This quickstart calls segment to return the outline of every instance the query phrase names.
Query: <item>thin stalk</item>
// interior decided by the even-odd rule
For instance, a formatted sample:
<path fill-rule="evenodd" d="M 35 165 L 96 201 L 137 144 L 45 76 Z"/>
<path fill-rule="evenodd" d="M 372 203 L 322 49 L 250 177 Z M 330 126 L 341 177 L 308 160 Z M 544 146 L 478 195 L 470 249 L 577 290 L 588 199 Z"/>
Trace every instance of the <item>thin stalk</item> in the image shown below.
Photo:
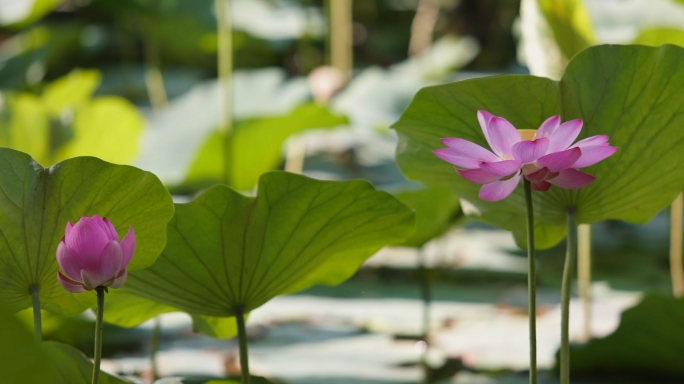
<path fill-rule="evenodd" d="M 570 300 L 573 275 L 577 253 L 577 227 L 575 213 L 574 209 L 570 208 L 567 213 L 567 251 L 562 280 L 561 297 L 561 339 L 560 362 L 560 384 L 569 384 L 570 382 L 569 325 Z"/>
<path fill-rule="evenodd" d="M 223 137 L 223 175 L 224 183 L 230 186 L 232 182 L 233 154 L 233 131 L 232 127 L 233 117 L 232 90 L 233 54 L 232 53 L 232 29 L 230 4 L 230 0 L 215 0 L 215 9 L 217 18 L 218 40 L 218 57 L 219 95 L 219 107 L 220 111 L 219 125 L 219 129 Z"/>
<path fill-rule="evenodd" d="M 577 269 L 578 291 L 583 310 L 583 330 L 580 341 L 585 342 L 591 338 L 591 306 L 592 302 L 591 289 L 591 225 L 587 224 L 578 225 L 578 248 Z"/>
<path fill-rule="evenodd" d="M 154 325 L 150 339 L 150 352 L 149 356 L 150 358 L 152 382 L 153 384 L 158 378 L 158 373 L 156 357 L 157 352 L 158 352 L 161 335 L 161 319 L 158 315 L 154 320 Z"/>
<path fill-rule="evenodd" d="M 240 360 L 241 372 L 241 384 L 250 384 L 250 378 L 248 358 L 248 348 L 247 335 L 245 323 L 244 313 L 240 310 L 236 310 L 235 315 L 237 322 L 239 345 Z"/>
<path fill-rule="evenodd" d="M 95 334 L 93 371 L 92 380 L 92 384 L 99 384 L 102 343 L 103 317 L 104 309 L 104 300 L 106 287 L 99 287 L 95 288 L 97 295 L 97 302 L 96 325 Z"/>
<path fill-rule="evenodd" d="M 677 298 L 684 296 L 684 269 L 682 260 L 683 246 L 683 240 L 684 198 L 684 194 L 681 192 L 671 206 L 670 251 L 670 264 L 673 294 Z"/>
<path fill-rule="evenodd" d="M 352 75 L 353 59 L 353 48 L 352 43 L 353 39 L 352 24 L 352 0 L 327 0 L 327 6 L 330 29 L 329 28 L 330 61 L 330 65 L 338 69 L 344 76 L 348 80 Z"/>
<path fill-rule="evenodd" d="M 416 56 L 426 51 L 430 46 L 432 42 L 432 37 L 434 28 L 439 16 L 440 4 L 437 0 L 419 0 L 411 27 L 411 34 L 408 52 L 410 56 Z"/>
<path fill-rule="evenodd" d="M 33 286 L 30 291 L 31 292 L 33 313 L 34 325 L 34 340 L 36 344 L 40 344 L 42 341 L 42 318 L 40 306 L 40 301 L 39 290 L 40 290 L 38 286 Z"/>
<path fill-rule="evenodd" d="M 418 254 L 420 280 L 421 294 L 423 305 L 422 333 L 421 337 L 425 344 L 425 349 L 421 356 L 421 361 L 424 371 L 423 384 L 429 384 L 429 367 L 427 363 L 427 354 L 429 347 L 430 312 L 431 298 L 431 290 L 428 272 L 426 265 L 424 249 L 420 248 Z"/>
<path fill-rule="evenodd" d="M 529 328 L 529 353 L 530 365 L 529 384 L 537 384 L 537 352 L 536 329 L 536 265 L 533 206 L 531 184 L 529 180 L 523 178 L 524 182 L 524 187 L 527 217 L 527 238 L 528 260 L 528 306 Z"/>
<path fill-rule="evenodd" d="M 144 48 L 144 56 L 146 64 L 145 83 L 149 99 L 152 106 L 155 111 L 162 109 L 168 105 L 168 98 L 164 84 L 163 77 L 160 67 L 159 53 L 158 24 L 158 18 L 161 16 L 160 11 L 160 0 L 152 0 L 151 5 L 155 13 L 154 19 L 152 21 L 152 27 L 147 29 L 142 28 Z"/>

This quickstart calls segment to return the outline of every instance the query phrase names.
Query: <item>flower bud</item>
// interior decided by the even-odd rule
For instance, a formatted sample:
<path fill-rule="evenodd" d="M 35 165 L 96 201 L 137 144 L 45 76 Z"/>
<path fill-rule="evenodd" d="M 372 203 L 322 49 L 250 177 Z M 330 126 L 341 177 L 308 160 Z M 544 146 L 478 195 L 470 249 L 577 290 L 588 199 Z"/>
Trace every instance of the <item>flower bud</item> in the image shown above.
<path fill-rule="evenodd" d="M 74 225 L 69 221 L 66 226 L 65 235 L 58 245 L 56 253 L 57 261 L 61 271 L 58 271 L 58 280 L 63 288 L 73 293 L 79 293 L 99 287 L 119 288 L 124 284 L 127 275 L 126 268 L 134 253 L 136 242 L 134 230 L 131 226 L 121 242 L 113 225 L 108 219 L 95 215 L 91 217 L 84 216 Z"/>

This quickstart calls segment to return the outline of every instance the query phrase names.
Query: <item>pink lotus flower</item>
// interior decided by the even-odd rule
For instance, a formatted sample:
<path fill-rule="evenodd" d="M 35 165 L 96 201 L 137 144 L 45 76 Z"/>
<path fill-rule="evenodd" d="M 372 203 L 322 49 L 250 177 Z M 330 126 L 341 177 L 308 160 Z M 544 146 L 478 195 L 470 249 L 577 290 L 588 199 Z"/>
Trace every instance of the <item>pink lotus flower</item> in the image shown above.
<path fill-rule="evenodd" d="M 445 138 L 441 141 L 449 147 L 433 151 L 439 158 L 461 168 L 455 171 L 467 181 L 483 185 L 478 195 L 481 199 L 489 201 L 498 201 L 511 194 L 523 176 L 530 181 L 534 190 L 547 191 L 552 184 L 562 188 L 571 189 L 581 188 L 591 183 L 595 178 L 576 169 L 593 165 L 615 153 L 618 148 L 608 145 L 608 136 L 593 136 L 571 145 L 579 134 L 583 124 L 581 120 L 573 120 L 560 124 L 560 116 L 552 116 L 543 123 L 538 130 L 518 130 L 507 120 L 484 111 L 478 111 L 478 119 L 486 139 L 494 153 L 476 144 L 459 138 Z"/>
<path fill-rule="evenodd" d="M 74 226 L 71 222 L 67 222 L 65 234 L 57 248 L 56 255 L 58 264 L 62 271 L 58 271 L 58 280 L 63 288 L 73 293 L 79 293 L 99 287 L 120 288 L 125 282 L 127 276 L 126 267 L 129 263 L 135 251 L 136 241 L 134 230 L 131 226 L 128 232 L 120 243 L 117 232 L 111 222 L 107 219 L 95 215 L 91 217 L 83 216 Z"/>

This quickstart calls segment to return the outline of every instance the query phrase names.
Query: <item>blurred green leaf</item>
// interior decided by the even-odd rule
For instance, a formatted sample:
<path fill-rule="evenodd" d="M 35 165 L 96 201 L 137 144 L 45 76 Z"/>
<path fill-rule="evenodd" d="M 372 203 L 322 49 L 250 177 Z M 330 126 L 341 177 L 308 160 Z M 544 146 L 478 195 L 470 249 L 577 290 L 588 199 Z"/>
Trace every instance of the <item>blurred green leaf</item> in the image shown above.
<path fill-rule="evenodd" d="M 100 97 L 95 99 L 86 106 L 80 109 L 76 115 L 73 125 L 74 138 L 57 150 L 54 161 L 58 161 L 79 156 L 93 156 L 112 163 L 125 164 L 131 161 L 139 151 L 139 137 L 142 132 L 144 123 L 140 115 L 131 103 L 120 97 Z"/>
<path fill-rule="evenodd" d="M 592 223 L 609 219 L 619 219 L 636 223 L 645 223 L 658 212 L 669 205 L 684 187 L 684 173 L 679 172 L 678 164 L 684 163 L 684 153 L 676 148 L 684 139 L 684 99 L 677 96 L 684 85 L 684 49 L 673 46 L 654 48 L 639 46 L 598 46 L 589 48 L 578 55 L 570 62 L 561 82 L 530 76 L 510 75 L 476 79 L 426 88 L 420 91 L 394 127 L 399 132 L 397 159 L 399 166 L 407 176 L 433 186 L 449 187 L 479 210 L 479 219 L 521 235 L 525 229 L 525 205 L 521 187 L 501 202 L 487 202 L 478 198 L 479 185 L 469 183 L 455 174 L 452 166 L 433 155 L 432 150 L 443 147 L 439 138 L 459 137 L 488 147 L 476 117 L 476 111 L 482 109 L 506 118 L 518 129 L 536 129 L 547 117 L 559 114 L 563 120 L 581 119 L 585 122 L 579 139 L 602 134 L 609 136 L 611 144 L 620 148 L 615 155 L 585 170 L 597 178 L 592 184 L 579 190 L 567 190 L 553 186 L 547 193 L 533 193 L 535 219 L 540 227 L 550 225 L 556 228 L 539 231 L 538 247 L 545 248 L 554 245 L 561 237 L 560 227 L 564 227 L 567 208 L 575 207 L 579 223 Z"/>
<path fill-rule="evenodd" d="M 347 123 L 347 119 L 343 116 L 335 115 L 325 107 L 314 103 L 308 103 L 295 108 L 290 114 L 283 116 L 260 118 L 241 121 L 234 126 L 233 143 L 234 152 L 231 173 L 232 186 L 238 190 L 248 190 L 254 187 L 258 180 L 259 176 L 265 172 L 276 169 L 281 161 L 283 144 L 289 136 L 309 129 L 334 127 Z M 199 151 L 197 157 L 192 163 L 186 182 L 190 183 L 205 180 L 217 181 L 221 179 L 223 171 L 222 144 L 222 136 L 218 131 L 211 135 Z"/>
<path fill-rule="evenodd" d="M 30 2 L 34 4 L 30 7 L 30 12 L 21 19 L 19 20 L 14 20 L 9 24 L 0 24 L 1 27 L 12 29 L 21 29 L 26 27 L 45 16 L 61 3 L 64 0 L 11 0 L 20 3 L 26 3 Z"/>
<path fill-rule="evenodd" d="M 63 384 L 90 384 L 92 373 L 92 363 L 88 358 L 75 348 L 64 344 L 53 342 L 44 342 L 39 345 L 35 344 L 31 333 L 26 326 L 20 319 L 1 308 L 0 313 L 0 358 L 0 373 L 3 383 L 40 383 Z M 105 384 L 123 384 L 128 382 L 101 372 L 100 383 Z"/>
<path fill-rule="evenodd" d="M 143 119 L 133 104 L 123 98 L 116 96 L 105 96 L 92 99 L 92 94 L 99 85 L 101 78 L 99 71 L 78 69 L 47 85 L 43 93 L 40 97 L 28 93 L 10 94 L 8 98 L 8 113 L 0 129 L 0 144 L 30 154 L 39 164 L 50 165 L 65 159 L 81 156 L 93 156 L 112 163 L 123 164 L 129 163 L 137 154 L 139 149 L 139 140 L 144 124 Z"/>
<path fill-rule="evenodd" d="M 321 181 L 282 172 L 270 172 L 260 177 L 257 198 L 246 197 L 224 186 L 215 186 L 187 204 L 176 204 L 176 214 L 167 227 L 168 244 L 152 268 L 128 274 L 127 288 L 144 297 L 178 308 L 195 315 L 230 317 L 238 311 L 248 312 L 278 295 L 304 289 L 316 284 L 335 285 L 349 278 L 360 266 L 363 261 L 387 244 L 403 240 L 414 231 L 414 214 L 390 194 L 374 190 L 366 181 Z"/>
<path fill-rule="evenodd" d="M 9 107 L 12 111 L 13 115 L 9 123 L 9 129 L 6 146 L 33 155 L 35 160 L 40 163 L 44 164 L 48 163 L 50 135 L 50 128 L 45 109 L 39 98 L 30 94 L 20 94 L 15 97 L 9 99 Z"/>
<path fill-rule="evenodd" d="M 187 378 L 167 378 L 161 379 L 155 382 L 155 384 L 241 384 L 241 380 L 238 376 L 237 378 L 219 379 L 215 379 Z M 250 376 L 250 383 L 255 384 L 274 384 L 277 382 L 270 381 L 265 378 L 256 376 Z"/>
<path fill-rule="evenodd" d="M 633 43 L 651 46 L 657 46 L 665 44 L 671 44 L 684 47 L 684 30 L 669 28 L 654 28 L 642 30 Z"/>
<path fill-rule="evenodd" d="M 99 71 L 93 70 L 89 70 L 75 69 L 65 76 L 58 79 L 46 86 L 43 92 L 42 97 L 47 112 L 53 116 L 58 116 L 66 109 L 76 110 L 86 105 L 90 100 L 101 81 L 101 75 Z"/>
<path fill-rule="evenodd" d="M 90 384 L 93 373 L 93 363 L 80 351 L 75 348 L 68 345 L 56 342 L 47 341 L 42 343 L 41 348 L 46 357 L 56 369 L 58 375 L 51 381 L 42 381 L 46 383 L 81 384 Z M 122 384 L 130 382 L 103 372 L 100 372 L 100 384 Z"/>
<path fill-rule="evenodd" d="M 95 294 L 91 292 L 74 295 L 66 291 L 58 284 L 56 276 L 58 268 L 55 256 L 56 248 L 63 235 L 67 221 L 77 222 L 81 216 L 97 214 L 108 217 L 116 227 L 121 238 L 131 225 L 135 228 L 137 242 L 135 255 L 128 267 L 131 271 L 147 267 L 152 264 L 165 245 L 166 239 L 164 228 L 174 212 L 171 197 L 158 179 L 152 174 L 133 167 L 113 165 L 94 158 L 82 157 L 65 161 L 45 170 L 25 153 L 0 147 L 0 210 L 0 226 L 3 240 L 0 244 L 0 300 L 16 311 L 29 307 L 31 303 L 30 289 L 39 288 L 41 307 L 52 312 L 66 316 L 76 315 L 94 304 Z"/>
<path fill-rule="evenodd" d="M 612 334 L 600 339 L 593 339 L 583 345 L 571 346 L 571 371 L 572 375 L 604 374 L 614 377 L 634 377 L 634 375 L 647 375 L 652 379 L 665 376 L 676 377 L 684 377 L 684 365 L 680 364 L 684 357 L 684 351 L 681 347 L 684 343 L 684 300 L 652 294 L 647 294 L 639 304 L 624 311 L 618 328 Z"/>
<path fill-rule="evenodd" d="M 193 325 L 193 331 L 215 338 L 231 338 L 237 335 L 237 323 L 234 317 L 214 317 L 199 315 L 192 315 Z"/>
<path fill-rule="evenodd" d="M 161 314 L 166 313 L 180 311 L 174 307 L 168 306 L 140 296 L 130 291 L 125 284 L 123 287 L 117 290 L 110 290 L 106 303 L 107 309 L 104 314 L 104 320 L 109 323 L 123 327 L 130 328 L 137 326 L 146 321 Z"/>
<path fill-rule="evenodd" d="M 395 197 L 414 211 L 416 218 L 416 231 L 411 237 L 399 243 L 392 245 L 415 247 L 420 247 L 429 241 L 443 234 L 463 215 L 460 208 L 458 197 L 452 193 L 448 188 L 424 188 L 416 190 L 405 190 L 394 194 Z"/>
<path fill-rule="evenodd" d="M 557 43 L 566 60 L 571 58 L 582 50 L 597 43 L 596 42 L 589 14 L 582 0 L 537 0 L 541 11 L 543 15 L 550 27 Z"/>

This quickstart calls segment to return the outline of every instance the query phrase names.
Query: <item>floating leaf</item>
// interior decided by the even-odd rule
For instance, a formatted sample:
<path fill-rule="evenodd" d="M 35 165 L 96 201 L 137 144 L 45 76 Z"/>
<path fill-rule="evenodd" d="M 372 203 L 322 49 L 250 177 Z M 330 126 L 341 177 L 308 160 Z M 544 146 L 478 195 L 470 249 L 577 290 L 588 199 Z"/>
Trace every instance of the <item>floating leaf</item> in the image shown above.
<path fill-rule="evenodd" d="M 294 134 L 308 129 L 334 127 L 347 123 L 346 117 L 332 114 L 326 107 L 312 103 L 299 106 L 286 116 L 269 117 L 245 120 L 236 124 L 234 128 L 232 166 L 231 171 L 231 185 L 238 190 L 248 190 L 253 188 L 261 174 L 277 168 L 281 161 L 283 144 L 288 137 Z M 223 174 L 222 141 L 222 135 L 218 131 L 209 137 L 198 153 L 197 157 L 191 166 L 187 179 L 188 183 L 207 180 L 214 181 L 220 180 Z"/>
<path fill-rule="evenodd" d="M 395 245 L 414 247 L 420 247 L 429 241 L 441 235 L 448 230 L 451 225 L 462 215 L 458 198 L 449 190 L 445 188 L 423 188 L 416 190 L 406 190 L 393 194 L 396 198 L 413 210 L 416 216 L 416 231 L 411 237 Z"/>
<path fill-rule="evenodd" d="M 94 158 L 82 157 L 64 161 L 45 170 L 25 153 L 0 147 L 0 209 L 3 213 L 0 218 L 0 300 L 16 311 L 29 307 L 31 303 L 30 289 L 39 288 L 42 308 L 66 316 L 74 316 L 93 304 L 96 296 L 91 293 L 73 295 L 62 288 L 57 281 L 56 247 L 63 236 L 67 221 L 76 222 L 83 215 L 94 215 L 107 216 L 116 227 L 120 237 L 124 236 L 130 226 L 134 226 L 137 242 L 136 253 L 128 267 L 131 271 L 147 267 L 152 264 L 165 245 L 165 227 L 174 212 L 171 197 L 160 182 L 153 174 L 128 166 L 113 165 Z"/>
<path fill-rule="evenodd" d="M 613 156 L 585 170 L 597 178 L 592 184 L 579 190 L 567 190 L 555 187 L 544 193 L 534 193 L 535 218 L 539 226 L 550 225 L 558 229 L 540 232 L 537 246 L 541 248 L 553 246 L 559 239 L 568 208 L 575 207 L 579 223 L 591 223 L 611 219 L 619 219 L 636 223 L 645 223 L 658 212 L 669 205 L 684 187 L 684 175 L 678 167 L 684 160 L 684 152 L 678 149 L 684 139 L 684 100 L 678 95 L 684 84 L 684 49 L 670 45 L 657 48 L 638 46 L 608 46 L 589 47 L 570 62 L 560 82 L 530 76 L 512 75 L 475 79 L 427 88 L 420 91 L 394 127 L 399 133 L 397 160 L 400 167 L 407 176 L 433 186 L 447 186 L 474 205 L 481 213 L 480 219 L 517 233 L 524 232 L 525 206 L 521 187 L 505 200 L 492 203 L 478 199 L 479 185 L 467 182 L 454 173 L 453 167 L 432 154 L 432 150 L 443 147 L 439 139 L 445 137 L 459 137 L 488 147 L 476 117 L 476 110 L 485 110 L 508 119 L 519 129 L 536 129 L 549 116 L 560 114 L 563 120 L 581 119 L 585 122 L 580 138 L 603 134 L 609 136 L 611 144 L 621 148 Z"/>
<path fill-rule="evenodd" d="M 278 295 L 301 290 L 316 284 L 334 285 L 344 281 L 358 269 L 363 261 L 385 245 L 403 240 L 414 231 L 414 216 L 410 210 L 389 194 L 377 191 L 366 181 L 321 181 L 282 172 L 269 172 L 260 178 L 257 197 L 246 197 L 224 186 L 215 186 L 187 204 L 176 204 L 176 214 L 167 227 L 167 246 L 153 267 L 129 274 L 126 288 L 143 297 L 198 315 L 217 317 L 232 317 L 237 311 L 248 312 Z M 112 300 L 117 299 L 115 293 L 110 295 Z"/>
<path fill-rule="evenodd" d="M 684 357 L 684 351 L 681 347 L 684 343 L 684 299 L 679 299 L 649 294 L 637 305 L 623 312 L 619 327 L 611 334 L 604 338 L 590 340 L 587 344 L 571 346 L 571 371 L 572 375 L 595 374 L 605 374 L 611 377 L 631 377 L 638 375 L 680 377 L 684 376 L 684 366 L 680 363 Z"/>
<path fill-rule="evenodd" d="M 65 344 L 47 341 L 42 343 L 41 348 L 44 354 L 55 369 L 57 373 L 56 377 L 47 382 L 58 384 L 90 384 L 93 372 L 93 363 L 81 352 L 75 348 Z M 130 382 L 108 374 L 100 372 L 100 384 L 122 384 Z"/>

